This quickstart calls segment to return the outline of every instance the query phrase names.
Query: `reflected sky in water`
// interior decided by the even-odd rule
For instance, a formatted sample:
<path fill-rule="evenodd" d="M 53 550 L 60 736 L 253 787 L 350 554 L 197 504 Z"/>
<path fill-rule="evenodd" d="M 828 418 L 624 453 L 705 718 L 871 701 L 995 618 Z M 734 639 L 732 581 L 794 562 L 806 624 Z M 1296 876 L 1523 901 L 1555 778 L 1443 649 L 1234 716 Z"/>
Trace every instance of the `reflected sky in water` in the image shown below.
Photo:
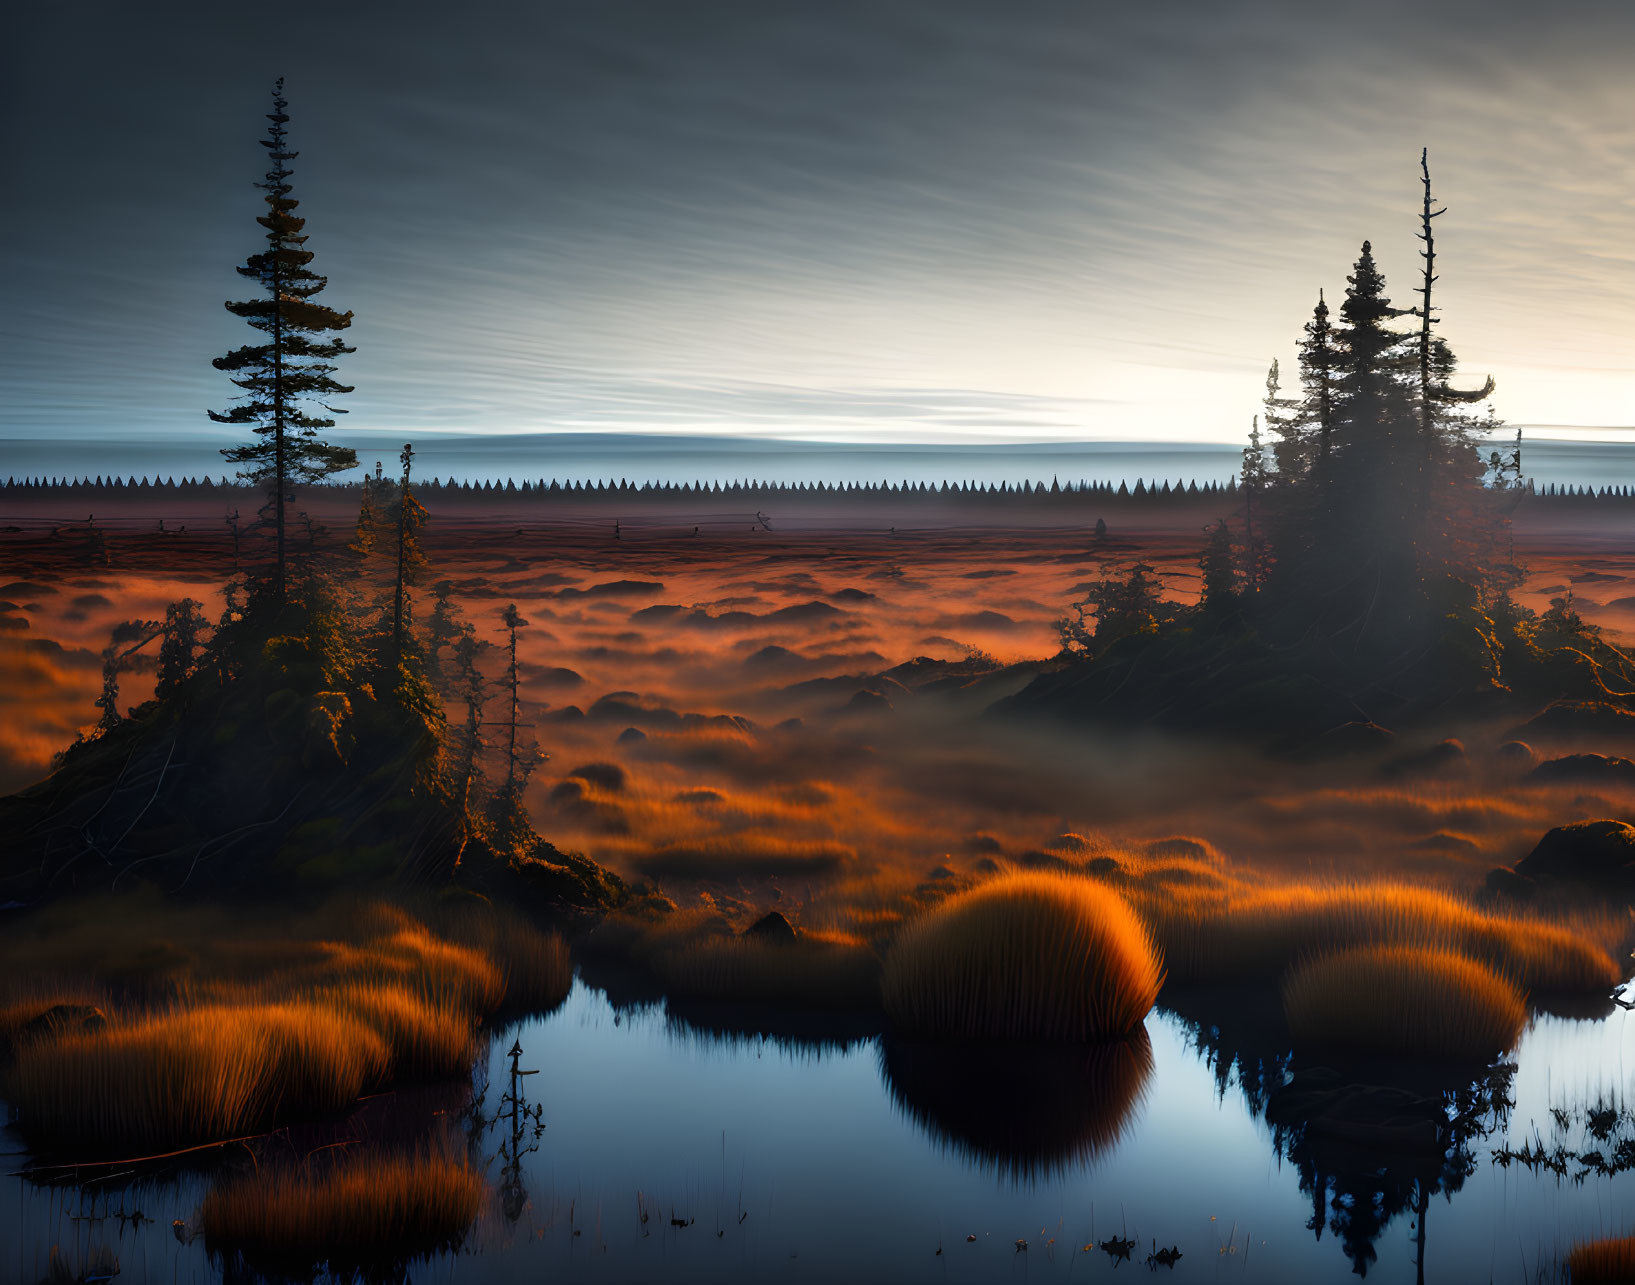
<path fill-rule="evenodd" d="M 1307 1231 L 1313 1205 L 1297 1166 L 1279 1157 L 1272 1130 L 1231 1083 L 1222 1094 L 1182 1020 L 1159 1012 L 1147 1021 L 1153 1067 L 1121 1128 L 1079 1160 L 1020 1172 L 986 1161 L 910 1108 L 913 1084 L 887 1089 L 878 1039 L 824 1046 L 708 1034 L 672 1019 L 661 1005 L 615 1010 L 602 992 L 578 983 L 561 1010 L 504 1032 L 491 1044 L 487 1073 L 497 1103 L 512 1039 L 521 1041 L 529 1097 L 543 1105 L 547 1131 L 523 1168 L 528 1201 L 513 1224 L 493 1205 L 458 1256 L 415 1266 L 413 1280 L 535 1282 L 543 1279 L 707 1281 L 814 1280 L 965 1281 L 1098 1279 L 1113 1270 L 1106 1254 L 1082 1246 L 1118 1234 L 1137 1240 L 1135 1259 L 1118 1270 L 1141 1271 L 1153 1241 L 1183 1250 L 1173 1279 L 1302 1282 L 1352 1279 L 1352 1266 L 1332 1232 Z M 1621 1231 L 1635 1204 L 1635 1176 L 1563 1182 L 1490 1163 L 1499 1134 L 1471 1144 L 1477 1167 L 1454 1196 L 1430 1200 L 1424 1280 L 1518 1279 L 1580 1237 Z M 200 1242 L 184 1246 L 171 1231 L 172 1218 L 190 1219 L 204 1185 L 198 1180 L 88 1195 L 16 1181 L 0 1209 L 0 1279 L 37 1280 L 46 1270 L 53 1241 L 71 1251 L 107 1241 L 121 1257 L 122 1281 L 215 1279 Z M 1635 1021 L 1622 1011 L 1600 1023 L 1541 1016 L 1519 1050 L 1509 1139 L 1555 1138 L 1549 1107 L 1626 1093 L 1635 1067 Z M 1419 1280 L 1412 1212 L 1387 1223 L 1366 1275 L 1374 1281 Z M 1030 1119 L 1030 1134 L 1083 1127 L 1083 1117 L 1042 1091 L 1014 1105 Z M 140 1230 L 70 1219 L 80 1209 L 106 1214 L 138 1207 L 157 1221 Z M 482 1153 L 493 1155 L 499 1134 L 488 1134 Z"/>

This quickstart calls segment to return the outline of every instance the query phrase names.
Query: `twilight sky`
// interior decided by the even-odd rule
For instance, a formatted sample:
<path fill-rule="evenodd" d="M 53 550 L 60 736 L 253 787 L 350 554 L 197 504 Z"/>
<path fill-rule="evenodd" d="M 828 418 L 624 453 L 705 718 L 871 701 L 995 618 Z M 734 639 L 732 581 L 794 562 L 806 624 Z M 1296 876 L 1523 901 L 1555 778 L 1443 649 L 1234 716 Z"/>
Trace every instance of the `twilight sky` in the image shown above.
<path fill-rule="evenodd" d="M 244 289 L 233 268 L 255 246 L 267 87 L 287 76 L 297 189 L 331 305 L 355 310 L 347 430 L 748 432 L 804 437 L 1241 439 L 1274 355 L 1286 364 L 1320 285 L 1336 299 L 1363 237 L 1372 237 L 1398 303 L 1411 302 L 1419 147 L 1427 145 L 1447 216 L 1438 221 L 1446 331 L 1470 376 L 1496 375 L 1499 412 L 1515 424 L 1635 425 L 1635 4 L 1587 0 L 1377 3 L 966 3 L 938 0 L 593 3 L 189 4 L 71 0 L 16 8 L 0 60 L 8 145 L 0 240 L 0 437 L 223 434 L 204 418 L 233 392 L 208 361 L 250 335 L 220 304 Z"/>

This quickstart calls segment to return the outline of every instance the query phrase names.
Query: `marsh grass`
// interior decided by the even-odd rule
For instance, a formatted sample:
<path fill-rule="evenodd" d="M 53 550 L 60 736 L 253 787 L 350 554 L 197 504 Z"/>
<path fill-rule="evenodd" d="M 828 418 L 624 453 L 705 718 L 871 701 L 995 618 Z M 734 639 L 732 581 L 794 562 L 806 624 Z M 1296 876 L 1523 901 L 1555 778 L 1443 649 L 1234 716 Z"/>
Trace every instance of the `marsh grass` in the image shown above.
<path fill-rule="evenodd" d="M 824 1009 L 875 1009 L 880 1003 L 880 961 L 876 953 L 864 942 L 844 935 L 803 932 L 794 942 L 776 943 L 741 937 L 704 937 L 656 956 L 653 969 L 667 992 L 691 997 L 740 1002 L 785 1004 Z"/>
<path fill-rule="evenodd" d="M 462 1076 L 470 1069 L 480 1023 L 509 1006 L 520 1012 L 541 1001 L 560 1002 L 572 981 L 566 946 L 517 918 L 481 903 L 463 908 L 457 926 L 433 929 L 426 920 L 456 919 L 433 904 L 419 914 L 381 903 L 329 908 L 294 924 L 233 920 L 205 908 L 191 915 L 163 907 L 149 930 L 164 934 L 157 953 L 166 960 L 163 986 L 149 978 L 137 989 L 108 985 L 107 1025 L 99 1030 L 66 1029 L 22 1042 L 0 1074 L 0 1094 L 17 1109 L 19 1128 L 37 1151 L 113 1160 L 167 1153 L 339 1112 L 363 1094 L 404 1083 Z M 109 927 L 105 938 L 62 914 L 0 948 L 0 965 L 26 958 L 28 944 L 41 944 L 60 974 L 69 974 L 76 945 L 88 959 L 78 995 L 106 980 L 96 969 L 154 953 L 125 919 L 98 905 Z M 50 1005 L 43 992 L 0 1013 L 0 1037 Z"/>
<path fill-rule="evenodd" d="M 1485 912 L 1447 893 L 1422 886 L 1383 884 L 1293 885 L 1179 896 L 1172 886 L 1131 892 L 1152 925 L 1176 981 L 1272 979 L 1304 960 L 1348 947 L 1407 946 L 1452 950 L 1483 962 L 1528 991 L 1603 995 L 1621 980 L 1621 970 L 1603 941 L 1609 935 L 1605 924 L 1586 922 L 1550 922 L 1542 919 Z"/>
<path fill-rule="evenodd" d="M 235 1257 L 252 1266 L 300 1270 L 325 1262 L 333 1269 L 359 1268 L 387 1261 L 400 1263 L 458 1245 L 480 1212 L 485 1190 L 481 1175 L 452 1157 L 433 1154 L 408 1157 L 384 1156 L 347 1160 L 325 1170 L 289 1169 L 256 1173 L 214 1188 L 204 1198 L 199 1217 L 212 1254 Z"/>
<path fill-rule="evenodd" d="M 1321 957 L 1292 970 L 1283 983 L 1284 1010 L 1296 1048 L 1340 1049 L 1444 1061 L 1470 1061 L 1485 1064 L 1514 1047 L 1528 1020 L 1525 998 L 1513 984 L 1483 964 L 1446 948 L 1401 945 L 1360 947 Z"/>
<path fill-rule="evenodd" d="M 32 1144 L 52 1150 L 100 1149 L 115 1160 L 260 1132 L 279 1120 L 304 1119 L 338 1110 L 385 1081 L 392 1053 L 385 1040 L 369 1026 L 326 1005 L 306 1001 L 279 1004 L 211 1005 L 114 1021 L 102 1031 L 39 1041 L 23 1046 L 5 1076 L 6 1097 L 18 1110 L 18 1126 Z"/>
<path fill-rule="evenodd" d="M 1081 1042 L 1123 1037 L 1139 1025 L 1152 1007 L 1164 976 L 1159 955 L 1145 925 L 1121 895 L 1109 886 L 1077 876 L 1015 872 L 950 898 L 906 926 L 886 957 L 881 986 L 885 1009 L 902 1031 L 927 1037 L 970 1040 L 1009 1039 Z"/>
<path fill-rule="evenodd" d="M 508 1014 L 545 1013 L 563 1003 L 572 988 L 573 969 L 568 946 L 559 934 L 542 932 L 510 909 L 483 901 L 444 908 L 434 918 L 435 925 L 445 936 L 480 953 L 500 970 L 502 996 L 498 1011 Z"/>
<path fill-rule="evenodd" d="M 1571 1285 L 1626 1285 L 1635 1279 L 1635 1236 L 1598 1239 L 1576 1245 L 1567 1256 L 1567 1266 Z"/>

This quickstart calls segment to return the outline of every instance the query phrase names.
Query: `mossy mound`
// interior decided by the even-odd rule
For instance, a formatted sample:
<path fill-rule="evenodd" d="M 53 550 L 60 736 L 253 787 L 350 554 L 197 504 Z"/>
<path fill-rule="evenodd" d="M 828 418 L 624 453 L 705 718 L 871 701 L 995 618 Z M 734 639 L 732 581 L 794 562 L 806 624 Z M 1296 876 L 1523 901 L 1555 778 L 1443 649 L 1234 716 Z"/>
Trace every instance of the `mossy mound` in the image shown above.
<path fill-rule="evenodd" d="M 503 868 L 525 899 L 553 909 L 600 911 L 623 898 L 623 882 L 584 857 L 557 852 L 524 819 L 512 819 L 501 838 L 466 806 L 448 763 L 443 705 L 417 655 L 396 657 L 320 592 L 305 601 L 247 611 L 225 624 L 197 667 L 179 687 L 67 750 L 49 779 L 0 801 L 0 829 L 9 836 L 0 860 L 0 901 L 29 906 L 70 894 L 151 885 L 167 894 L 314 897 L 343 889 L 448 882 L 467 856 L 478 866 L 486 849 L 490 877 Z"/>

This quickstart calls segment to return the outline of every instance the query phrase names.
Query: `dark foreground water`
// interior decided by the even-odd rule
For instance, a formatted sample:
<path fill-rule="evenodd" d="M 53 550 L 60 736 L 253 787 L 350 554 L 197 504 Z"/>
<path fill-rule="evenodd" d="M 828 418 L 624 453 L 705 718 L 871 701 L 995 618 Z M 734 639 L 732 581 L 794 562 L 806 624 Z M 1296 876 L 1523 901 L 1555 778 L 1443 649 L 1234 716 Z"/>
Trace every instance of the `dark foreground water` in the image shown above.
<path fill-rule="evenodd" d="M 1477 1098 L 1446 1151 L 1428 1156 L 1319 1140 L 1263 1119 L 1259 1074 L 1238 1075 L 1230 1042 L 1163 1012 L 1149 1018 L 1146 1037 L 1120 1065 L 1062 1076 L 1036 1067 L 997 1086 L 982 1069 L 871 1037 L 822 1044 L 712 1033 L 653 1005 L 615 1010 L 603 992 L 578 983 L 562 1009 L 498 1034 L 479 1080 L 491 1109 L 508 1082 L 506 1050 L 520 1042 L 528 1098 L 542 1106 L 545 1128 L 504 1198 L 503 1123 L 477 1137 L 496 1195 L 461 1250 L 411 1267 L 413 1281 L 964 1281 L 1091 1280 L 1144 1272 L 1154 1244 L 1183 1254 L 1162 1279 L 1306 1282 L 1353 1279 L 1457 1282 L 1554 1280 L 1557 1257 L 1578 1238 L 1628 1232 L 1635 1221 L 1635 1176 L 1575 1178 L 1584 1162 L 1567 1162 L 1565 1176 L 1493 1160 L 1495 1147 L 1612 1153 L 1632 1127 L 1627 1115 L 1604 1141 L 1589 1136 L 1579 1108 L 1624 1097 L 1635 1071 L 1635 1019 L 1622 1012 L 1596 1022 L 1539 1017 L 1495 1099 Z M 46 1280 L 54 1246 L 64 1267 L 117 1260 L 119 1282 L 219 1280 L 200 1240 L 183 1243 L 208 1177 L 147 1179 L 117 1174 L 90 1187 L 42 1186 L 12 1175 L 0 1204 L 0 1280 Z M 1093 1246 L 1115 1236 L 1136 1242 L 1126 1262 Z"/>
<path fill-rule="evenodd" d="M 634 483 L 750 480 L 793 483 L 1036 483 L 1170 481 L 1225 482 L 1241 468 L 1240 445 L 1106 441 L 990 444 L 809 442 L 771 439 L 640 434 L 540 434 L 488 436 L 413 432 L 419 476 L 481 481 L 538 479 L 581 483 L 625 479 Z M 218 451 L 239 437 L 207 428 L 159 440 L 116 437 L 96 440 L 0 438 L 0 477 L 217 477 L 229 472 Z M 1635 443 L 1612 440 L 1539 440 L 1525 443 L 1523 471 L 1539 485 L 1635 486 Z M 377 459 L 393 474 L 402 435 L 337 431 L 334 440 L 356 448 L 361 466 L 372 471 Z"/>

